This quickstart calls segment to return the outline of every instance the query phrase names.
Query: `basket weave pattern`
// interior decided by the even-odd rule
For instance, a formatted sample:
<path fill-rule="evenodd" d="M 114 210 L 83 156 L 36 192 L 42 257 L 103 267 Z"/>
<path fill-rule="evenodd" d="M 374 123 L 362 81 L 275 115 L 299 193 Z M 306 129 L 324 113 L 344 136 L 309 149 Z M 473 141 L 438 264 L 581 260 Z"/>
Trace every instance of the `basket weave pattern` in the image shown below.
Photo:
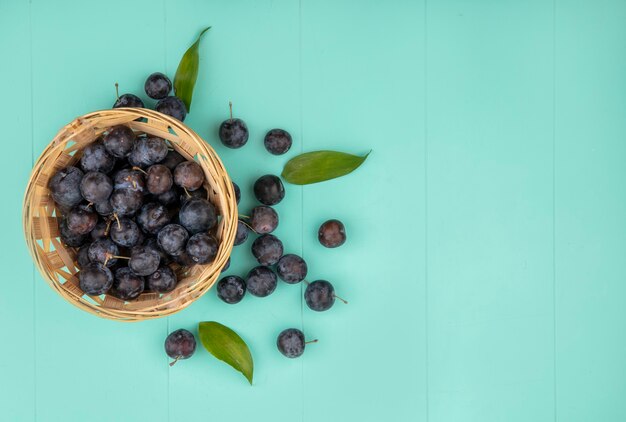
<path fill-rule="evenodd" d="M 23 212 L 23 223 L 27 245 L 37 267 L 50 286 L 69 302 L 84 310 L 101 317 L 121 321 L 136 321 L 166 316 L 183 309 L 205 293 L 215 282 L 231 253 L 237 227 L 237 207 L 232 183 L 223 165 L 213 149 L 192 130 L 177 120 L 152 110 L 136 108 L 121 108 L 90 113 L 76 119 L 62 129 L 44 151 L 36 163 L 26 190 Z M 107 129 L 120 123 L 130 127 L 137 133 L 144 133 L 166 139 L 174 149 L 190 160 L 195 160 L 204 170 L 209 201 L 215 205 L 219 215 L 216 237 L 220 245 L 217 256 L 211 264 L 186 267 L 173 266 L 179 281 L 175 291 L 163 294 L 149 292 L 132 301 L 125 302 L 110 295 L 95 297 L 85 295 L 79 287 L 77 273 L 76 250 L 62 244 L 59 238 L 58 220 L 61 214 L 51 197 L 48 187 L 48 180 L 59 170 L 77 162 L 84 147 L 93 142 Z"/>

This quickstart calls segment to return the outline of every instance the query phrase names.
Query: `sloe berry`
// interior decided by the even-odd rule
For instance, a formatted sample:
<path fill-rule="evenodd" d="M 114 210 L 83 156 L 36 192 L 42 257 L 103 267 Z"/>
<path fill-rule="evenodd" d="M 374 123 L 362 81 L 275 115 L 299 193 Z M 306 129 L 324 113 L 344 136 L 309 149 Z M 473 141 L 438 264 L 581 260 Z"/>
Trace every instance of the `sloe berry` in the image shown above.
<path fill-rule="evenodd" d="M 79 204 L 83 198 L 80 191 L 80 184 L 84 174 L 79 168 L 69 166 L 60 170 L 50 179 L 48 186 L 53 199 L 58 204 L 70 207 Z"/>
<path fill-rule="evenodd" d="M 320 243 L 324 246 L 328 248 L 335 248 L 340 246 L 344 244 L 346 240 L 346 234 L 345 227 L 341 221 L 335 219 L 331 219 L 323 223 L 320 227 L 318 233 L 318 238 Z"/>
<path fill-rule="evenodd" d="M 131 300 L 136 298 L 144 291 L 145 283 L 143 277 L 134 274 L 130 268 L 126 267 L 122 267 L 115 270 L 114 281 L 109 292 L 113 296 L 123 300 Z"/>
<path fill-rule="evenodd" d="M 252 245 L 252 253 L 259 263 L 259 264 L 268 266 L 276 264 L 283 255 L 283 244 L 277 237 L 271 234 L 264 234 L 255 239 Z"/>
<path fill-rule="evenodd" d="M 224 277 L 218 282 L 217 287 L 217 294 L 220 299 L 229 304 L 235 304 L 241 301 L 245 294 L 246 290 L 246 286 L 244 281 L 241 277 L 232 275 Z"/>
<path fill-rule="evenodd" d="M 271 129 L 266 135 L 264 139 L 264 145 L 267 151 L 274 155 L 281 155 L 287 152 L 290 148 L 292 144 L 292 138 L 290 134 L 286 131 L 282 129 Z"/>
<path fill-rule="evenodd" d="M 285 194 L 284 187 L 279 177 L 269 174 L 261 177 L 254 183 L 254 194 L 257 199 L 260 202 L 265 205 L 274 205 L 279 203 L 284 198 Z"/>
<path fill-rule="evenodd" d="M 260 234 L 264 234 L 273 232 L 277 227 L 279 222 L 279 218 L 277 212 L 272 208 L 268 206 L 257 206 L 252 209 L 250 217 L 250 226 L 256 233 Z"/>
<path fill-rule="evenodd" d="M 258 266 L 249 271 L 246 280 L 246 287 L 248 292 L 253 295 L 259 297 L 265 297 L 273 293 L 277 285 L 277 279 L 276 275 L 269 267 L 263 266 Z"/>
<path fill-rule="evenodd" d="M 110 129 L 103 137 L 103 143 L 107 152 L 114 157 L 121 158 L 125 158 L 129 156 L 133 148 L 135 140 L 135 135 L 132 129 L 124 125 L 117 125 Z"/>
<path fill-rule="evenodd" d="M 98 296 L 107 292 L 112 286 L 114 279 L 113 275 L 109 269 L 100 263 L 91 262 L 80 269 L 78 276 L 80 289 L 86 294 L 92 296 Z"/>
<path fill-rule="evenodd" d="M 219 244 L 215 238 L 205 233 L 197 233 L 189 238 L 185 249 L 187 253 L 195 263 L 204 264 L 212 262 L 217 255 Z"/>
<path fill-rule="evenodd" d="M 176 287 L 177 283 L 177 278 L 174 272 L 170 267 L 166 265 L 162 265 L 154 272 L 146 278 L 147 289 L 154 292 L 162 293 L 166 293 L 172 291 Z"/>
<path fill-rule="evenodd" d="M 153 99 L 161 99 L 165 98 L 169 94 L 172 89 L 172 84 L 169 78 L 165 75 L 159 72 L 155 72 L 148 77 L 144 85 L 145 91 L 148 96 Z"/>
<path fill-rule="evenodd" d="M 300 282 L 305 279 L 308 271 L 307 264 L 300 256 L 293 254 L 286 254 L 280 258 L 276 266 L 277 275 L 284 281 L 289 284 L 295 284 Z"/>

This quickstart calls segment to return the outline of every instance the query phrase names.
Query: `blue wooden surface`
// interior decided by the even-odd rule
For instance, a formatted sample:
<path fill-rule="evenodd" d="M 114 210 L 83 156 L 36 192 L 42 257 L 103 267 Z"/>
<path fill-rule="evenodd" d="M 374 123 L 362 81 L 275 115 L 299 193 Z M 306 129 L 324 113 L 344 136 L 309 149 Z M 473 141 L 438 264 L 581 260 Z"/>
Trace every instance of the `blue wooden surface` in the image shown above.
<path fill-rule="evenodd" d="M 193 421 L 197 420 L 260 421 L 622 421 L 626 419 L 626 259 L 626 141 L 626 3 L 620 0 L 568 1 L 324 1 L 86 1 L 0 0 L 0 80 L 4 82 L 0 119 L 5 157 L 0 167 L 3 287 L 0 291 L 0 419 L 10 421 Z M 242 213 L 254 206 L 251 185 L 260 174 L 279 173 L 286 160 L 304 150 L 333 149 L 372 154 L 363 167 L 346 178 L 304 188 L 288 185 L 286 199 L 277 206 L 282 222 L 277 232 L 289 252 L 302 254 L 309 264 L 311 279 L 327 278 L 350 303 L 319 314 L 302 305 L 302 286 L 281 284 L 268 299 L 247 297 L 238 306 L 225 305 L 212 291 L 182 312 L 166 319 L 124 325 L 87 315 L 57 297 L 34 269 L 21 234 L 21 200 L 34 161 L 59 128 L 78 115 L 112 105 L 116 80 L 123 91 L 140 93 L 146 75 L 158 70 L 173 76 L 182 53 L 205 24 L 214 26 L 202 42 L 200 75 L 188 124 L 215 148 L 243 192 Z M 217 320 L 236 329 L 250 344 L 256 367 L 254 386 L 200 349 L 193 359 L 169 368 L 161 346 L 167 333 L 177 328 L 193 329 L 201 320 Z M 217 141 L 217 126 L 227 115 L 228 100 L 250 128 L 251 140 L 243 150 L 227 150 Z M 286 360 L 275 349 L 275 335 L 289 326 L 302 327 L 308 337 L 320 339 L 299 360 Z M 336 251 L 322 248 L 316 240 L 316 228 L 328 217 L 346 222 L 349 241 Z M 295 145 L 286 156 L 270 157 L 261 144 L 265 131 L 280 126 L 292 132 Z M 230 273 L 243 275 L 254 263 L 247 244 L 235 249 Z"/>

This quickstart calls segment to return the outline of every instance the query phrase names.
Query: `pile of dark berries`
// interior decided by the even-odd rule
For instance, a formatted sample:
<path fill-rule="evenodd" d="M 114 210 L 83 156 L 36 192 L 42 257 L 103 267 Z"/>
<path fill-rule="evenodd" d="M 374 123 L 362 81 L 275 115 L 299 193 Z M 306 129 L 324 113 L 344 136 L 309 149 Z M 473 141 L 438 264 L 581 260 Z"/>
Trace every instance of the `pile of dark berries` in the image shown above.
<path fill-rule="evenodd" d="M 161 138 L 135 132 L 127 126 L 119 125 L 107 129 L 101 137 L 83 150 L 78 164 L 60 170 L 51 178 L 48 185 L 60 216 L 59 230 L 62 243 L 77 250 L 77 257 L 79 286 L 85 294 L 95 296 L 107 294 L 129 302 L 145 292 L 162 293 L 171 292 L 178 285 L 174 263 L 183 266 L 211 263 L 216 257 L 219 244 L 214 236 L 218 217 L 216 208 L 208 200 L 203 169 L 194 161 L 188 161 Z M 150 97 L 167 99 L 172 86 L 163 74 L 152 74 L 146 82 L 146 91 Z M 126 95 L 119 99 L 128 102 L 133 98 Z"/>

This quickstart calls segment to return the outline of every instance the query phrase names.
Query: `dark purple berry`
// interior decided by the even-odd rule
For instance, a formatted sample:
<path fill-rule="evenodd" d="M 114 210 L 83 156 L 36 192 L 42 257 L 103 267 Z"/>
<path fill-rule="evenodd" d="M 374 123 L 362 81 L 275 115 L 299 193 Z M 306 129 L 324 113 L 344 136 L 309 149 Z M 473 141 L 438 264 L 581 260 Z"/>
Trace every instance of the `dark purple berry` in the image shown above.
<path fill-rule="evenodd" d="M 171 366 L 177 362 L 178 360 L 187 359 L 194 354 L 196 347 L 196 340 L 192 333 L 183 329 L 179 329 L 169 334 L 165 341 L 165 350 L 168 356 L 175 361 L 169 364 Z"/>
<path fill-rule="evenodd" d="M 283 254 L 283 244 L 277 237 L 271 234 L 265 234 L 260 236 L 253 242 L 251 250 L 254 256 L 261 265 L 270 266 L 276 264 Z"/>
<path fill-rule="evenodd" d="M 90 207 L 83 205 L 79 205 L 72 208 L 65 216 L 67 227 L 73 233 L 80 235 L 85 235 L 91 232 L 95 227 L 98 221 L 98 216 Z"/>
<path fill-rule="evenodd" d="M 144 108 L 144 103 L 140 98 L 133 94 L 123 94 L 117 99 L 112 108 L 130 107 L 139 108 Z"/>
<path fill-rule="evenodd" d="M 57 203 L 61 205 L 70 207 L 79 204 L 83 199 L 80 190 L 80 184 L 84 174 L 81 170 L 75 167 L 68 167 L 60 170 L 50 179 L 48 186 L 50 190 L 53 200 Z"/>
<path fill-rule="evenodd" d="M 205 232 L 213 228 L 217 223 L 217 213 L 214 206 L 207 200 L 199 198 L 191 198 L 184 203 L 179 212 L 179 220 L 181 225 L 183 226 L 192 234 L 200 232 Z"/>
<path fill-rule="evenodd" d="M 80 161 L 81 167 L 84 172 L 98 171 L 99 172 L 108 173 L 113 170 L 115 163 L 115 158 L 110 154 L 107 151 L 102 143 L 98 141 L 87 146 L 83 151 Z"/>
<path fill-rule="evenodd" d="M 109 239 L 101 239 L 93 242 L 90 246 L 88 250 L 88 256 L 91 262 L 96 263 L 105 264 L 108 268 L 116 264 L 118 259 L 113 257 L 119 255 L 119 248 L 114 242 Z"/>
<path fill-rule="evenodd" d="M 142 193 L 136 190 L 126 189 L 120 189 L 113 192 L 110 198 L 110 203 L 115 213 L 119 216 L 129 216 L 134 214 L 142 207 L 144 198 Z"/>
<path fill-rule="evenodd" d="M 132 249 L 130 259 L 128 265 L 135 274 L 142 276 L 148 276 L 155 272 L 159 268 L 160 260 L 160 256 L 158 252 L 151 248 L 143 246 L 137 246 Z"/>
<path fill-rule="evenodd" d="M 113 284 L 114 279 L 113 275 L 109 269 L 100 263 L 91 262 L 80 269 L 78 276 L 80 289 L 86 294 L 92 296 L 98 296 L 106 293 L 110 289 Z"/>
<path fill-rule="evenodd" d="M 336 299 L 334 288 L 328 281 L 322 280 L 317 280 L 308 285 L 305 291 L 304 296 L 307 306 L 311 309 L 319 312 L 329 310 L 333 305 Z"/>
<path fill-rule="evenodd" d="M 249 222 L 252 230 L 259 234 L 264 234 L 273 232 L 278 227 L 279 219 L 277 212 L 272 208 L 268 206 L 258 206 L 252 209 Z"/>
<path fill-rule="evenodd" d="M 133 273 L 131 269 L 127 267 L 117 268 L 115 272 L 114 281 L 109 294 L 113 295 L 113 296 L 123 300 L 131 300 L 137 298 L 144 290 L 145 285 L 144 278 Z"/>
<path fill-rule="evenodd" d="M 190 191 L 198 190 L 202 185 L 205 178 L 204 173 L 200 165 L 193 161 L 186 161 L 179 164 L 174 171 L 174 181 L 177 185 Z"/>
<path fill-rule="evenodd" d="M 306 262 L 300 257 L 294 254 L 286 254 L 280 258 L 276 266 L 277 275 L 284 281 L 289 284 L 295 284 L 304 280 L 307 274 L 308 270 Z"/>
<path fill-rule="evenodd" d="M 113 185 L 111 180 L 105 173 L 92 171 L 85 174 L 80 183 L 80 191 L 83 197 L 89 202 L 97 204 L 108 200 L 113 190 Z"/>
<path fill-rule="evenodd" d="M 173 183 L 173 179 L 172 174 L 169 169 L 165 166 L 158 164 L 149 167 L 147 171 L 146 181 L 146 185 L 149 192 L 155 195 L 159 195 L 164 193 L 168 191 L 172 188 Z"/>
<path fill-rule="evenodd" d="M 185 105 L 182 100 L 177 97 L 173 96 L 169 96 L 162 99 L 156 104 L 155 110 L 159 112 L 177 119 L 182 122 L 184 121 L 187 114 L 187 110 Z"/>
<path fill-rule="evenodd" d="M 137 138 L 134 146 L 129 156 L 129 163 L 135 166 L 143 167 L 147 167 L 162 161 L 167 155 L 168 149 L 164 139 L 157 137 L 141 137 Z"/>
<path fill-rule="evenodd" d="M 107 152 L 111 155 L 118 158 L 124 158 L 128 157 L 132 150 L 135 142 L 135 135 L 132 129 L 123 125 L 118 125 L 110 129 L 107 134 L 104 135 L 103 140 L 104 146 Z"/>
<path fill-rule="evenodd" d="M 277 285 L 277 279 L 276 275 L 269 267 L 263 266 L 257 266 L 249 272 L 246 278 L 246 287 L 248 292 L 253 295 L 259 297 L 265 297 L 273 293 Z"/>
<path fill-rule="evenodd" d="M 155 72 L 148 77 L 145 83 L 144 88 L 146 93 L 150 98 L 155 99 L 162 99 L 166 97 L 171 92 L 172 88 L 172 84 L 169 78 L 165 75 L 159 72 Z"/>
<path fill-rule="evenodd" d="M 202 264 L 206 264 L 212 262 L 217 255 L 219 244 L 215 238 L 205 233 L 197 233 L 189 238 L 185 249 L 187 253 L 195 263 Z"/>
<path fill-rule="evenodd" d="M 246 286 L 244 280 L 240 277 L 231 275 L 224 277 L 218 282 L 217 287 L 217 294 L 220 299 L 229 304 L 235 304 L 241 301 L 245 294 L 246 290 Z"/>
<path fill-rule="evenodd" d="M 141 239 L 141 233 L 138 226 L 133 220 L 126 218 L 119 218 L 119 221 L 113 221 L 110 227 L 110 236 L 113 241 L 120 246 L 129 248 L 138 245 Z"/>
<path fill-rule="evenodd" d="M 138 224 L 145 233 L 156 234 L 166 225 L 171 221 L 171 217 L 170 213 L 166 207 L 159 203 L 147 203 L 141 209 L 136 220 Z"/>
<path fill-rule="evenodd" d="M 154 292 L 161 293 L 166 293 L 172 291 L 176 287 L 177 283 L 177 279 L 176 275 L 172 269 L 168 265 L 163 265 L 158 268 L 155 272 L 150 275 L 146 277 L 146 281 L 147 289 Z"/>
<path fill-rule="evenodd" d="M 80 247 L 86 242 L 88 238 L 88 234 L 79 234 L 72 231 L 67 227 L 67 223 L 65 219 L 61 219 L 59 224 L 60 238 L 62 243 L 68 246 L 73 247 Z"/>
<path fill-rule="evenodd" d="M 221 141 L 226 147 L 234 149 L 240 148 L 246 144 L 248 140 L 249 134 L 247 126 L 243 120 L 235 118 L 237 119 L 230 119 L 223 121 L 219 128 L 219 137 Z"/>
<path fill-rule="evenodd" d="M 284 198 L 285 194 L 284 187 L 279 177 L 267 174 L 261 177 L 254 183 L 254 194 L 258 201 L 266 205 L 274 205 L 279 203 Z"/>
<path fill-rule="evenodd" d="M 176 224 L 168 224 L 158 232 L 157 241 L 158 244 L 161 249 L 168 254 L 177 255 L 183 251 L 189 238 L 189 234 L 183 226 Z"/>
<path fill-rule="evenodd" d="M 306 343 L 303 332 L 294 328 L 289 328 L 280 333 L 277 339 L 277 348 L 283 355 L 289 358 L 296 358 L 300 356 L 304 353 Z"/>
<path fill-rule="evenodd" d="M 113 175 L 114 187 L 115 190 L 128 189 L 140 192 L 145 194 L 146 188 L 146 183 L 144 178 L 144 174 L 140 171 L 132 169 L 122 169 Z"/>
<path fill-rule="evenodd" d="M 328 248 L 335 248 L 340 246 L 344 244 L 346 240 L 346 233 L 345 228 L 342 222 L 336 219 L 332 219 L 325 222 L 320 226 L 318 233 L 318 238 L 320 243 L 324 246 Z"/>
<path fill-rule="evenodd" d="M 266 135 L 264 139 L 264 144 L 267 151 L 274 155 L 281 155 L 287 152 L 290 148 L 292 144 L 292 138 L 290 134 L 286 131 L 282 129 L 271 129 Z"/>

